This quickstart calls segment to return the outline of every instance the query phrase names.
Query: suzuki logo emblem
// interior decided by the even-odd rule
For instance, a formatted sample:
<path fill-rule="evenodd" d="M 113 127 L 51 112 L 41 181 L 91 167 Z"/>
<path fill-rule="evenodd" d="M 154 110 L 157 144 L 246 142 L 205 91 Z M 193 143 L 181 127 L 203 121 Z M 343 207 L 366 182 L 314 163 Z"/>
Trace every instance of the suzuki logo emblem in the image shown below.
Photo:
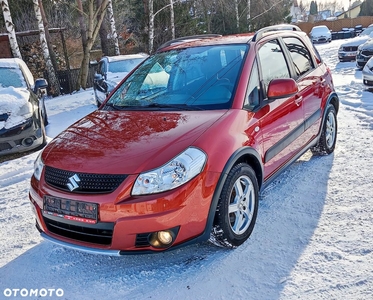
<path fill-rule="evenodd" d="M 69 182 L 68 184 L 67 182 L 67 187 L 68 187 L 70 191 L 72 191 L 78 188 L 79 186 L 79 182 L 81 181 L 78 175 L 76 174 L 74 175 L 73 176 L 68 178 Z"/>

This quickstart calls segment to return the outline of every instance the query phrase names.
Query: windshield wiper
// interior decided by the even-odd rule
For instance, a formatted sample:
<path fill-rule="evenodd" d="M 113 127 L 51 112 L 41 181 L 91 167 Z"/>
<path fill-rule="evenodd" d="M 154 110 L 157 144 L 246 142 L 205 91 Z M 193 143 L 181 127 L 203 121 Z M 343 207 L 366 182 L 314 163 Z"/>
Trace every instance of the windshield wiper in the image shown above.
<path fill-rule="evenodd" d="M 164 109 L 170 108 L 180 110 L 186 110 L 190 111 L 197 110 L 205 110 L 202 108 L 197 106 L 193 106 L 185 104 L 165 104 L 155 103 L 151 103 L 151 104 L 144 106 L 141 107 L 146 108 L 166 108 Z"/>

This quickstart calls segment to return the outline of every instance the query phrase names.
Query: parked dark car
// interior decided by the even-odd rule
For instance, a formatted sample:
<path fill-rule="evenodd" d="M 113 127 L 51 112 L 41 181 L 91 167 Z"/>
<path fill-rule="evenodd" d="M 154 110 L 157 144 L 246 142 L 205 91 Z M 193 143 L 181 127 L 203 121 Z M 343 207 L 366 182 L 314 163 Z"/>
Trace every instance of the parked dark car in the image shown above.
<path fill-rule="evenodd" d="M 120 81 L 139 64 L 149 56 L 143 53 L 138 54 L 123 55 L 113 56 L 106 56 L 102 57 L 98 64 L 97 71 L 94 78 L 94 89 L 96 102 L 99 107 L 109 94 Z"/>
<path fill-rule="evenodd" d="M 0 155 L 4 155 L 31 150 L 46 144 L 45 129 L 47 122 L 47 114 L 43 95 L 46 93 L 47 83 L 45 79 L 38 79 L 34 83 L 34 79 L 26 64 L 21 59 L 15 58 L 9 59 L 0 59 Z"/>
<path fill-rule="evenodd" d="M 356 65 L 358 69 L 362 70 L 368 61 L 373 55 L 373 37 L 366 42 L 358 47 L 358 49 L 356 57 Z"/>
<path fill-rule="evenodd" d="M 366 29 L 361 32 L 359 36 L 357 36 L 342 44 L 341 45 L 338 51 L 338 57 L 340 62 L 351 61 L 355 61 L 358 50 L 358 47 L 366 42 L 370 39 L 373 38 L 373 23 L 366 28 Z"/>
<path fill-rule="evenodd" d="M 237 247 L 246 241 L 252 233 L 258 213 L 259 193 L 291 164 L 310 149 L 316 155 L 333 153 L 336 143 L 339 102 L 330 71 L 319 55 L 305 32 L 293 25 L 265 27 L 254 34 L 192 36 L 169 41 L 163 45 L 121 82 L 99 108 L 71 126 L 49 143 L 35 161 L 29 196 L 36 218 L 37 228 L 45 238 L 57 244 L 92 253 L 115 255 L 158 252 L 209 239 L 212 243 L 229 248 Z"/>

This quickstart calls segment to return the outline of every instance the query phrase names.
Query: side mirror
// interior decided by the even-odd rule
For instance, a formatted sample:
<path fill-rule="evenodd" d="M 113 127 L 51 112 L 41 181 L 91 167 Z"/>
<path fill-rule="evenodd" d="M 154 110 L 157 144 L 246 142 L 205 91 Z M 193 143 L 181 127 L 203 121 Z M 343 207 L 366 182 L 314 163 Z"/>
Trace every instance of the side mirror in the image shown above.
<path fill-rule="evenodd" d="M 273 100 L 279 98 L 290 97 L 297 93 L 299 89 L 297 84 L 295 80 L 291 78 L 288 78 L 284 79 L 274 79 L 270 81 L 268 88 L 267 95 L 268 99 Z"/>
<path fill-rule="evenodd" d="M 47 81 L 45 79 L 41 78 L 37 79 L 36 79 L 34 87 L 34 93 L 37 94 L 39 90 L 47 89 L 48 85 Z"/>
<path fill-rule="evenodd" d="M 104 79 L 102 75 L 102 74 L 95 73 L 94 77 L 94 81 L 99 81 Z"/>

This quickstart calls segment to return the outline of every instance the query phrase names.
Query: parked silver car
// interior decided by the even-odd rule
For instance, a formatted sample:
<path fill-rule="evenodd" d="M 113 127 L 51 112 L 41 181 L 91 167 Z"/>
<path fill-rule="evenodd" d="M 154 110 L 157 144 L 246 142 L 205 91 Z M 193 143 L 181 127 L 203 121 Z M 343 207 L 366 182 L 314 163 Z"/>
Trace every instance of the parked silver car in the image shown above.
<path fill-rule="evenodd" d="M 138 54 L 123 55 L 113 56 L 106 56 L 102 57 L 98 64 L 97 71 L 94 78 L 94 89 L 97 106 L 100 106 L 107 96 L 122 79 L 137 66 L 149 56 L 143 52 Z"/>
<path fill-rule="evenodd" d="M 314 26 L 311 31 L 310 34 L 310 38 L 313 43 L 322 43 L 331 42 L 332 38 L 332 37 L 331 33 L 328 27 L 324 25 L 320 25 L 318 26 Z"/>
<path fill-rule="evenodd" d="M 344 61 L 355 61 L 359 45 L 361 45 L 368 41 L 371 38 L 373 38 L 373 23 L 366 28 L 366 29 L 362 31 L 360 35 L 356 37 L 351 39 L 347 42 L 342 44 L 339 49 L 338 51 L 338 55 L 339 61 L 343 62 Z"/>
<path fill-rule="evenodd" d="M 46 144 L 45 129 L 47 122 L 47 115 L 43 96 L 47 87 L 47 81 L 44 79 L 37 79 L 36 82 L 27 66 L 21 59 L 14 58 L 8 59 L 0 59 L 0 155 L 4 155 L 31 150 Z"/>

